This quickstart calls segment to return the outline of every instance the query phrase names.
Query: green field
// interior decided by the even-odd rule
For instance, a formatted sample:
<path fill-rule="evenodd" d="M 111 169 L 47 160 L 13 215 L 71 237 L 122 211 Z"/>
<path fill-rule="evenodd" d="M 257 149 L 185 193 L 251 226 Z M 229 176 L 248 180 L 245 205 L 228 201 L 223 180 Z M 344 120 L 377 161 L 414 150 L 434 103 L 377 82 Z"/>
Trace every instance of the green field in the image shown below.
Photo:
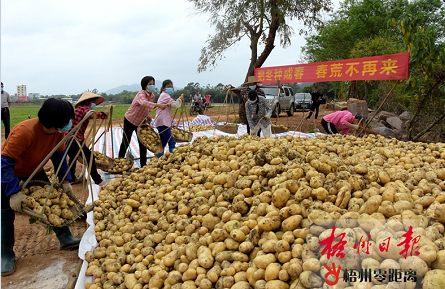
<path fill-rule="evenodd" d="M 10 115 L 11 129 L 16 125 L 21 122 L 28 119 L 28 115 L 31 115 L 31 119 L 37 117 L 38 112 L 41 106 L 33 105 L 20 105 L 13 103 L 10 108 Z M 113 104 L 114 108 L 113 109 L 113 119 L 118 119 L 123 118 L 130 105 L 131 104 Z M 102 106 L 102 105 L 98 107 L 97 106 L 96 111 L 103 111 L 107 110 L 107 106 Z M 153 119 L 156 113 L 155 108 L 152 112 Z M 2 131 L 4 128 L 3 121 L 1 125 Z M 191 105 L 186 105 L 187 112 L 190 106 Z"/>

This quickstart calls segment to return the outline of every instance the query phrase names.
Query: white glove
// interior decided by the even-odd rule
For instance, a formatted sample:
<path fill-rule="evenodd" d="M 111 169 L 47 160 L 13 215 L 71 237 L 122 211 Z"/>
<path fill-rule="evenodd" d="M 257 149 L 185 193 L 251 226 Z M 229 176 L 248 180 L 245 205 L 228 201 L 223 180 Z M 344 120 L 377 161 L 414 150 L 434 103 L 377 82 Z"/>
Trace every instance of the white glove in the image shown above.
<path fill-rule="evenodd" d="M 26 203 L 27 199 L 25 195 L 21 192 L 19 192 L 10 196 L 10 207 L 15 211 L 22 212 L 22 203 Z"/>
<path fill-rule="evenodd" d="M 353 124 L 352 127 L 353 129 L 358 130 L 359 129 L 359 125 L 355 124 Z"/>
<path fill-rule="evenodd" d="M 62 185 L 63 191 L 66 193 L 70 192 L 73 193 L 73 190 L 71 184 L 68 182 L 64 182 Z"/>

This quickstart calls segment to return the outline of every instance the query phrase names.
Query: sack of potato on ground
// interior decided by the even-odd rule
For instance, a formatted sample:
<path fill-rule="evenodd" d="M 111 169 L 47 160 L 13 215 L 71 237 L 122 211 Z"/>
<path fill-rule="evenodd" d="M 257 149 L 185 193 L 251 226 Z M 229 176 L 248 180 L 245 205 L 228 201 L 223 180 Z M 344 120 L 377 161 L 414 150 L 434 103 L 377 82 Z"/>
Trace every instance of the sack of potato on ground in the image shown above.
<path fill-rule="evenodd" d="M 314 288 L 405 288 L 445 288 L 445 143 L 428 144 L 396 141 L 372 135 L 363 138 L 335 135 L 312 138 L 284 137 L 277 139 L 246 136 L 201 138 L 178 148 L 126 177 L 107 183 L 103 188 L 93 210 L 98 247 L 84 256 L 89 265 L 85 275 L 96 277 L 92 283 L 87 283 L 85 288 L 175 288 L 293 289 Z"/>
<path fill-rule="evenodd" d="M 191 126 L 190 127 L 190 131 L 194 132 L 198 132 L 203 131 L 213 130 L 215 129 L 214 125 L 193 125 Z"/>

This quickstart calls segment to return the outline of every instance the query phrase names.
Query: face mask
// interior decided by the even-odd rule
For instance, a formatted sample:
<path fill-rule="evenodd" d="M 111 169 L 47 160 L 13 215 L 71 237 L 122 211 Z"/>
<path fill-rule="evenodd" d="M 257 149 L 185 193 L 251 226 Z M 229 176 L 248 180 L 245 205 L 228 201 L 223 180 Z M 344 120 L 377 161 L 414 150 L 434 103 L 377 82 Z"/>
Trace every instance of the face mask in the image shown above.
<path fill-rule="evenodd" d="M 252 90 L 256 89 L 256 85 L 252 86 L 250 86 L 248 87 Z"/>
<path fill-rule="evenodd" d="M 91 103 L 90 106 L 90 107 L 93 111 L 94 109 L 95 111 L 96 105 L 95 103 Z"/>
<path fill-rule="evenodd" d="M 249 100 L 251 99 L 247 100 L 247 103 L 252 104 L 253 104 L 257 101 L 255 100 Z"/>
<path fill-rule="evenodd" d="M 62 133 L 67 132 L 71 129 L 72 125 L 72 121 L 70 119 L 69 123 L 62 128 L 59 128 L 57 129 L 59 133 Z"/>
<path fill-rule="evenodd" d="M 1 90 L 2 93 L 4 91 L 2 87 Z"/>
<path fill-rule="evenodd" d="M 166 88 L 165 91 L 167 94 L 172 94 L 174 92 L 173 88 Z"/>
<path fill-rule="evenodd" d="M 150 92 L 154 92 L 155 90 L 155 85 L 150 85 L 147 87 L 147 91 Z"/>

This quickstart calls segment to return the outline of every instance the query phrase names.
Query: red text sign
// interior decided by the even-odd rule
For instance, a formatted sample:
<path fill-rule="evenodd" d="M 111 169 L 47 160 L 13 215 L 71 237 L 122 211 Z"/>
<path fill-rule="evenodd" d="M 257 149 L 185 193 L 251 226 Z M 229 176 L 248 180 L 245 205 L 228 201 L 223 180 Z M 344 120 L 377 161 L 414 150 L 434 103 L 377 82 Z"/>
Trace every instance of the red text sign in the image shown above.
<path fill-rule="evenodd" d="M 408 79 L 409 57 L 409 53 L 402 53 L 400 54 L 384 55 L 380 56 L 352 59 L 294 65 L 270 67 L 259 68 L 255 68 L 255 75 L 258 81 L 264 84 L 275 84 L 279 80 L 283 83 L 321 82 L 336 81 L 373 80 Z"/>

